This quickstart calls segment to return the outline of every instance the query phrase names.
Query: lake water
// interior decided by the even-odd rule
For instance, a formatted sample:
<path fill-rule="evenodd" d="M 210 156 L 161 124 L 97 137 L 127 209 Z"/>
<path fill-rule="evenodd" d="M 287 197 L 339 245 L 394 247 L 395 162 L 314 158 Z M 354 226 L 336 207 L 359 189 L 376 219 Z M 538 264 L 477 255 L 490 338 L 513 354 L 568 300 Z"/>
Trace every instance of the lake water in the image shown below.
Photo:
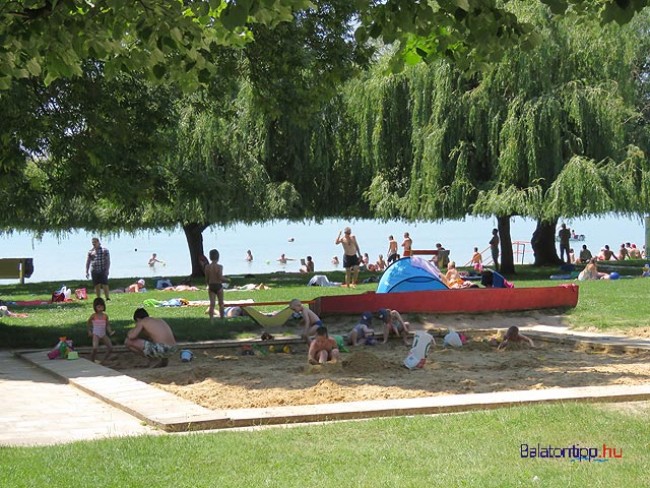
<path fill-rule="evenodd" d="M 486 248 L 497 219 L 469 218 L 463 221 L 453 221 L 438 223 L 411 223 L 400 221 L 359 220 L 355 221 L 327 220 L 320 223 L 300 223 L 280 221 L 263 225 L 237 225 L 227 228 L 210 228 L 203 232 L 206 256 L 211 247 L 219 249 L 225 275 L 265 273 L 277 271 L 297 272 L 300 267 L 300 258 L 312 255 L 317 272 L 340 269 L 330 263 L 333 256 L 342 256 L 342 247 L 334 243 L 339 231 L 349 224 L 357 238 L 362 253 L 368 253 L 372 263 L 381 254 L 386 255 L 390 233 L 401 244 L 404 232 L 410 232 L 414 249 L 432 249 L 438 241 L 451 251 L 450 258 L 462 266 L 469 261 L 475 246 L 482 251 Z M 188 247 L 182 229 L 172 232 L 125 234 L 119 236 L 99 235 L 102 243 L 111 253 L 111 277 L 187 276 L 191 270 Z M 85 280 L 85 260 L 94 234 L 83 231 L 59 237 L 47 233 L 40 241 L 28 233 L 16 233 L 0 237 L 0 257 L 33 257 L 35 270 L 28 282 L 55 281 L 74 284 Z M 639 219 L 609 217 L 604 219 L 566 220 L 568 226 L 586 237 L 586 241 L 573 243 L 577 251 L 584 242 L 594 254 L 606 243 L 615 251 L 624 242 L 632 242 L 641 248 L 645 242 L 645 223 Z M 511 224 L 512 241 L 530 241 L 536 222 L 514 217 Z M 165 264 L 150 268 L 147 263 L 154 251 Z M 532 263 L 532 255 L 527 244 L 523 263 Z M 294 260 L 282 265 L 277 260 L 281 253 Z M 245 259 L 247 249 L 252 251 L 255 260 L 248 263 Z M 12 283 L 16 280 L 0 280 L 3 283 Z"/>

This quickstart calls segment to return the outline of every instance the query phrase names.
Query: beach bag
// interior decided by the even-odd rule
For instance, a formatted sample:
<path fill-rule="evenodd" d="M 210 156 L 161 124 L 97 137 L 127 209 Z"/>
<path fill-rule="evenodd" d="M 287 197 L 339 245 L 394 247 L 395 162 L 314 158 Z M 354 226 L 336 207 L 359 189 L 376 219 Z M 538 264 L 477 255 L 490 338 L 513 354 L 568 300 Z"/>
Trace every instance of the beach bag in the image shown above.
<path fill-rule="evenodd" d="M 63 292 L 57 291 L 52 294 L 51 301 L 53 303 L 60 302 L 64 302 L 65 300 L 65 296 Z"/>
<path fill-rule="evenodd" d="M 410 370 L 423 368 L 426 363 L 426 358 L 431 344 L 435 344 L 435 340 L 431 335 L 424 331 L 416 331 L 413 345 L 408 355 L 404 361 L 404 365 Z"/>
<path fill-rule="evenodd" d="M 52 298 L 52 302 L 64 302 L 70 298 L 72 294 L 72 291 L 64 285 L 63 285 L 59 291 L 53 293 Z"/>
<path fill-rule="evenodd" d="M 483 270 L 481 274 L 481 285 L 485 286 L 486 287 L 492 287 L 493 285 L 493 274 L 491 270 Z"/>

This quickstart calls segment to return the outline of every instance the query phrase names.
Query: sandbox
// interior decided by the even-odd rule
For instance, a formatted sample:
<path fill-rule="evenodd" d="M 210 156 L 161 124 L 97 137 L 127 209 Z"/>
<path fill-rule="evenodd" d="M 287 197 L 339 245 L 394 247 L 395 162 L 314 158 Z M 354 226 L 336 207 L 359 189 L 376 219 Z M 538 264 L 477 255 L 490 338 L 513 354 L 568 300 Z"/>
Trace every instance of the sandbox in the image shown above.
<path fill-rule="evenodd" d="M 460 394 L 589 386 L 636 385 L 650 382 L 650 352 L 643 350 L 631 352 L 615 348 L 586 346 L 579 343 L 562 343 L 536 340 L 536 348 L 520 347 L 500 352 L 488 343 L 490 333 L 469 331 L 470 342 L 459 349 L 443 349 L 439 344 L 430 350 L 428 361 L 423 369 L 409 371 L 402 364 L 409 350 L 398 339 L 392 339 L 386 344 L 353 348 L 342 356 L 341 365 L 309 368 L 306 361 L 307 345 L 292 345 L 293 352 L 244 355 L 239 347 L 194 349 L 194 361 L 185 363 L 174 357 L 167 368 L 149 369 L 147 360 L 128 353 L 117 354 L 105 364 L 109 367 L 210 409 L 232 409 L 322 404 L 370 400 L 400 399 Z"/>

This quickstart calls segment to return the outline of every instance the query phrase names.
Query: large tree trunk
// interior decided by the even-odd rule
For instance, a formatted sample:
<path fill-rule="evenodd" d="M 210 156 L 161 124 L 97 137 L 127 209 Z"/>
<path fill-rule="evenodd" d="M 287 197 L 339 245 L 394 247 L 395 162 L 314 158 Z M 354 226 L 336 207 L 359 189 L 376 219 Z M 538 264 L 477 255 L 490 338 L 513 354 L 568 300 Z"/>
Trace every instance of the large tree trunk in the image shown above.
<path fill-rule="evenodd" d="M 558 255 L 555 243 L 555 231 L 557 223 L 557 219 L 550 221 L 538 221 L 536 229 L 532 235 L 531 244 L 535 259 L 534 266 L 562 265 L 562 261 Z"/>
<path fill-rule="evenodd" d="M 192 270 L 191 277 L 204 277 L 204 267 L 207 260 L 204 253 L 202 231 L 207 228 L 207 224 L 192 223 L 183 225 L 183 228 L 189 248 L 192 266 Z"/>
<path fill-rule="evenodd" d="M 501 261 L 499 271 L 503 274 L 510 275 L 515 274 L 514 260 L 513 255 L 511 234 L 510 227 L 510 216 L 502 216 L 497 217 L 497 221 L 501 247 Z"/>

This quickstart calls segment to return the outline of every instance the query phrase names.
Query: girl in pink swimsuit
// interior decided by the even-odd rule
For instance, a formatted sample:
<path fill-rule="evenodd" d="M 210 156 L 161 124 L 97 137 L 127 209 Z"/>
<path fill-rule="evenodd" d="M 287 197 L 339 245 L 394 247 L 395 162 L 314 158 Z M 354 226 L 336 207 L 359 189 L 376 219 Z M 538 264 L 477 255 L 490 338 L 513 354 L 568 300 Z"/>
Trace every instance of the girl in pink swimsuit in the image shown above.
<path fill-rule="evenodd" d="M 97 297 L 93 303 L 94 312 L 89 318 L 87 322 L 88 328 L 88 334 L 92 339 L 92 351 L 90 360 L 94 362 L 99 344 L 100 340 L 106 345 L 106 353 L 104 359 L 105 362 L 109 357 L 112 351 L 112 343 L 110 337 L 115 333 L 110 327 L 108 315 L 104 312 L 106 307 L 105 302 L 102 298 Z"/>

